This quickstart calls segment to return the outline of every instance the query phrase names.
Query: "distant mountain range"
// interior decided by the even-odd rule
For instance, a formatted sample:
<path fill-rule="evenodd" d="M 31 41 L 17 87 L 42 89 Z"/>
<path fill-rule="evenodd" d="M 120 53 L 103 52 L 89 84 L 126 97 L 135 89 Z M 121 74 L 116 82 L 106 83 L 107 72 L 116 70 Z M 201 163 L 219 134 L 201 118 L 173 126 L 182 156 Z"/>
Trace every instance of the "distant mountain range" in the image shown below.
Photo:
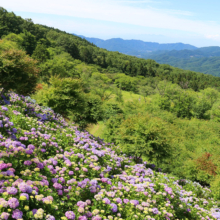
<path fill-rule="evenodd" d="M 187 44 L 180 43 L 162 44 L 157 43 L 153 42 L 146 42 L 139 40 L 124 40 L 120 38 L 113 38 L 108 40 L 104 40 L 97 38 L 90 38 L 80 35 L 79 36 L 81 37 L 101 48 L 103 48 L 112 51 L 117 51 L 121 53 L 142 57 L 149 53 L 157 51 L 168 51 L 177 50 L 177 51 L 186 49 L 189 50 L 193 50 L 197 49 L 197 47 Z"/>
<path fill-rule="evenodd" d="M 106 49 L 110 51 L 117 51 L 121 53 L 147 59 L 152 59 L 162 64 L 169 64 L 176 67 L 184 69 L 189 70 L 210 74 L 216 76 L 220 76 L 220 47 L 215 46 L 198 48 L 192 45 L 180 43 L 176 43 L 162 44 L 151 42 L 146 42 L 139 40 L 124 40 L 120 38 L 115 38 L 107 40 L 103 40 L 98 38 L 91 38 L 80 35 L 80 37 L 84 38 L 88 41 L 101 48 Z"/>

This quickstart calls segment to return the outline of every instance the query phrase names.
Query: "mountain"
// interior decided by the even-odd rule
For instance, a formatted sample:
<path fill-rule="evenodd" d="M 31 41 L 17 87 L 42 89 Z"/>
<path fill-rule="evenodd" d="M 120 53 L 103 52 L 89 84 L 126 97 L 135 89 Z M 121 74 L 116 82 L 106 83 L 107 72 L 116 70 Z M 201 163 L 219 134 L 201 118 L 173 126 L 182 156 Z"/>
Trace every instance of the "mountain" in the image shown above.
<path fill-rule="evenodd" d="M 98 38 L 92 38 L 80 36 L 88 41 L 101 48 L 106 49 L 110 51 L 117 51 L 125 54 L 147 59 L 152 59 L 161 64 L 168 64 L 185 70 L 189 70 L 209 74 L 216 76 L 220 76 L 220 47 L 215 46 L 198 48 L 194 46 L 187 44 L 180 43 L 162 44 L 157 43 L 153 42 L 146 42 L 139 40 L 124 40 L 120 38 L 115 38 L 107 40 L 103 40 Z"/>
<path fill-rule="evenodd" d="M 153 59 L 159 63 L 162 64 L 167 64 L 180 68 L 187 70 L 202 72 L 202 73 L 209 74 L 216 76 L 220 76 L 220 47 L 215 46 L 211 47 L 207 47 L 199 48 L 195 50 L 185 50 L 175 51 L 177 50 L 169 51 L 160 51 L 154 52 L 150 54 L 146 54 L 144 58 L 149 59 Z"/>
<path fill-rule="evenodd" d="M 146 42 L 139 40 L 124 40 L 120 38 L 113 38 L 108 40 L 104 40 L 97 38 L 92 38 L 81 36 L 79 36 L 94 44 L 99 47 L 112 51 L 117 51 L 126 54 L 140 57 L 144 57 L 147 54 L 156 51 L 165 51 L 178 50 L 176 51 L 188 49 L 189 50 L 193 50 L 197 49 L 197 47 L 187 44 L 180 43 L 162 44 L 157 43 L 153 42 Z"/>
<path fill-rule="evenodd" d="M 180 59 L 189 59 L 193 58 L 212 57 L 220 56 L 220 47 L 216 46 L 211 46 L 213 47 L 204 47 L 193 50 L 186 49 L 182 50 L 163 51 L 159 51 L 153 52 L 144 57 L 146 58 L 150 58 L 154 59 L 154 58 L 158 59 L 161 57 L 174 57 Z"/>

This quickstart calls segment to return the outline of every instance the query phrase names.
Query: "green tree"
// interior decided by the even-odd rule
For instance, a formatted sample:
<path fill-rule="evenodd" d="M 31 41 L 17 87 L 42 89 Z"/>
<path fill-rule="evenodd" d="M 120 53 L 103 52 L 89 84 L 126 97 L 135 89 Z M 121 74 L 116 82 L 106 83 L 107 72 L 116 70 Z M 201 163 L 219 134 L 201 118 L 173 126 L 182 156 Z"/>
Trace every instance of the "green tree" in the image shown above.
<path fill-rule="evenodd" d="M 31 58 L 23 51 L 14 49 L 10 49 L 10 50 L 3 51 L 0 55 L 0 85 L 6 89 L 11 89 L 19 93 L 24 95 L 32 93 L 34 90 L 37 82 L 37 78 L 39 70 L 37 67 L 37 61 L 36 61 Z"/>
<path fill-rule="evenodd" d="M 35 36 L 30 33 L 31 32 L 25 31 L 19 35 L 23 38 L 22 46 L 25 50 L 28 53 L 26 54 L 32 55 L 32 54 L 36 47 L 37 43 Z"/>
<path fill-rule="evenodd" d="M 14 42 L 20 47 L 20 50 L 22 48 L 23 38 L 19 35 L 12 33 L 9 34 L 3 37 L 4 42 L 5 41 L 9 41 Z"/>
<path fill-rule="evenodd" d="M 33 58 L 41 62 L 42 63 L 49 59 L 50 58 L 50 54 L 48 50 L 47 49 L 43 44 L 38 44 L 34 51 L 32 55 Z"/>
<path fill-rule="evenodd" d="M 62 48 L 72 56 L 73 58 L 78 59 L 80 58 L 79 51 L 79 50 L 74 41 L 70 36 L 66 35 L 60 34 L 58 38 L 57 40 L 56 38 L 56 45 Z"/>
<path fill-rule="evenodd" d="M 160 119 L 155 117 L 153 119 L 151 115 L 145 114 L 143 115 L 139 114 L 135 115 L 129 117 L 120 124 L 118 131 L 119 132 L 117 142 L 123 146 L 123 151 L 128 154 L 134 156 L 136 160 L 143 156 L 147 156 L 151 162 L 152 161 L 160 162 L 167 159 L 172 153 L 172 149 L 170 137 L 169 132 L 169 126 L 165 122 Z"/>
<path fill-rule="evenodd" d="M 91 80 L 90 82 L 93 89 L 93 93 L 94 93 L 99 96 L 102 100 L 102 101 L 106 101 L 112 98 L 112 96 L 115 92 L 115 89 L 111 79 L 104 74 L 98 72 L 94 72 L 93 74 L 92 72 Z"/>
<path fill-rule="evenodd" d="M 44 83 L 43 89 L 38 91 L 33 97 L 40 103 L 46 105 L 50 107 L 55 111 L 61 114 L 65 117 L 70 119 L 76 122 L 81 128 L 85 128 L 89 123 L 95 123 L 102 118 L 102 102 L 100 98 L 91 94 L 87 94 L 83 92 L 83 83 L 80 79 L 66 78 L 60 78 L 56 76 L 50 78 L 49 82 L 49 86 Z"/>
<path fill-rule="evenodd" d="M 16 34 L 18 34 L 22 32 L 22 28 L 21 26 L 23 23 L 23 19 L 21 17 L 17 16 L 12 12 L 6 12 L 8 11 L 1 7 L 0 8 L 0 38 L 4 35 L 6 35 L 12 32 Z"/>
<path fill-rule="evenodd" d="M 75 75 L 76 74 L 75 65 L 73 62 L 67 60 L 67 59 L 57 56 L 56 55 L 53 59 L 49 59 L 45 61 L 47 62 L 40 63 L 39 68 L 40 66 L 41 72 L 41 76 L 43 80 L 48 81 L 48 79 L 52 76 L 58 75 L 61 77 L 71 77 Z M 40 57 L 40 54 L 39 55 Z"/>

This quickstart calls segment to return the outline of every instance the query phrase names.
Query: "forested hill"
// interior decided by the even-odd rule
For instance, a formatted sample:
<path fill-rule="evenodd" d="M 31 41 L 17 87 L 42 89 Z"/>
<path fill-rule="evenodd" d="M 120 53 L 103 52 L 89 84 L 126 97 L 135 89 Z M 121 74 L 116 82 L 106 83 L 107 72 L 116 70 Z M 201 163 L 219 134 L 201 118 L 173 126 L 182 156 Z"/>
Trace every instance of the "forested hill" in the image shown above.
<path fill-rule="evenodd" d="M 158 62 L 162 64 L 168 64 L 183 69 L 201 72 L 206 74 L 210 74 L 216 76 L 220 76 L 220 47 L 215 46 L 217 47 L 207 47 L 199 48 L 195 50 L 167 51 L 160 51 L 153 53 L 149 54 L 149 53 L 144 55 L 144 58 L 149 59 L 153 59 Z"/>
<path fill-rule="evenodd" d="M 178 50 L 176 51 L 183 50 L 193 50 L 197 49 L 197 47 L 187 44 L 179 43 L 175 43 L 161 44 L 153 42 L 146 42 L 139 40 L 126 40 L 119 38 L 114 38 L 106 40 L 104 40 L 97 38 L 92 38 L 81 36 L 79 36 L 85 39 L 99 47 L 102 48 L 106 49 L 110 51 L 117 51 L 128 55 L 139 56 L 143 57 L 143 54 L 147 54 L 156 51 L 167 51 Z"/>
<path fill-rule="evenodd" d="M 42 25 L 34 24 L 31 19 L 23 19 L 12 12 L 8 12 L 4 8 L 0 8 L 0 39 L 11 33 L 19 35 L 19 39 L 15 39 L 15 41 L 19 41 L 20 46 L 30 55 L 34 54 L 39 60 L 44 61 L 47 57 L 47 51 L 44 49 L 51 48 L 60 48 L 60 50 L 68 53 L 72 58 L 81 60 L 86 63 L 98 65 L 104 71 L 110 73 L 124 73 L 131 76 L 150 77 L 157 78 L 161 80 L 165 79 L 174 83 L 181 84 L 187 83 L 188 87 L 196 91 L 208 87 L 220 87 L 220 78 L 207 75 L 195 72 L 182 70 L 168 65 L 161 65 L 152 60 L 147 60 L 114 52 L 111 52 L 97 47 L 84 39 L 62 31 Z M 13 41 L 13 36 L 9 36 L 8 39 Z M 68 74 L 74 74 L 70 70 Z M 61 74 L 58 70 L 57 74 Z"/>
<path fill-rule="evenodd" d="M 220 47 L 216 46 L 209 46 L 211 47 L 206 47 L 198 48 L 194 50 L 191 50 L 187 49 L 176 51 L 178 50 L 166 51 L 159 51 L 156 53 L 152 53 L 148 56 L 152 58 L 158 56 L 156 55 L 161 55 L 161 56 L 165 55 L 175 57 L 180 59 L 184 58 L 185 59 L 189 59 L 193 57 L 198 58 L 208 57 L 206 58 L 220 56 Z M 148 58 L 147 56 L 146 58 Z"/>

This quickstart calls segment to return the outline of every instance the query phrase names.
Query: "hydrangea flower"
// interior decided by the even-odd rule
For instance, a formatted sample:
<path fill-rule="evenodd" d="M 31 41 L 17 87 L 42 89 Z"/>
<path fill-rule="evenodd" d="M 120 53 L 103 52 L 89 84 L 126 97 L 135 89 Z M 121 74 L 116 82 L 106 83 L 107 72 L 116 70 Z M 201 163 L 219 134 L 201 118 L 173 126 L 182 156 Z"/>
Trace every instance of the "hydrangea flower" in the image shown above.
<path fill-rule="evenodd" d="M 109 204 L 111 203 L 109 199 L 108 198 L 104 198 L 102 201 L 104 202 L 102 203 Z"/>
<path fill-rule="evenodd" d="M 21 219 L 23 215 L 23 212 L 17 209 L 13 211 L 12 218 L 17 219 Z"/>
<path fill-rule="evenodd" d="M 116 213 L 118 209 L 116 204 L 112 203 L 110 204 L 111 208 L 111 211 L 115 213 L 115 211 Z"/>
<path fill-rule="evenodd" d="M 9 213 L 3 212 L 2 212 L 1 216 L 0 216 L 2 220 L 8 220 L 8 219 L 10 215 Z"/>
<path fill-rule="evenodd" d="M 67 218 L 72 220 L 75 219 L 75 213 L 72 211 L 67 211 L 65 214 L 65 215 Z"/>
<path fill-rule="evenodd" d="M 19 205 L 19 201 L 15 198 L 10 198 L 8 201 L 8 203 L 9 207 L 14 209 L 18 207 Z"/>
<path fill-rule="evenodd" d="M 7 187 L 7 192 L 9 195 L 13 195 L 17 194 L 18 190 L 14 187 Z"/>

